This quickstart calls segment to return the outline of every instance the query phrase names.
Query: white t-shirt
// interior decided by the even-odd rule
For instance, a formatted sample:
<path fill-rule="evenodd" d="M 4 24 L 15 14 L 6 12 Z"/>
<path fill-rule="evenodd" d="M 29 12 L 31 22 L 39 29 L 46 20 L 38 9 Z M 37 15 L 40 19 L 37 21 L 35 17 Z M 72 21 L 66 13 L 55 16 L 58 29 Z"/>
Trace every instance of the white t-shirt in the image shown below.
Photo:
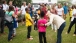
<path fill-rule="evenodd" d="M 28 7 L 27 6 L 23 6 L 22 4 L 21 8 L 22 12 L 22 15 L 25 15 L 26 11 L 24 10 Z"/>
<path fill-rule="evenodd" d="M 6 4 L 3 4 L 3 10 L 7 11 L 9 8 L 7 7 L 10 7 Z"/>
<path fill-rule="evenodd" d="M 65 9 L 62 8 L 57 8 L 56 11 L 57 9 L 57 14 L 60 15 L 62 15 L 62 11 Z"/>
<path fill-rule="evenodd" d="M 76 16 L 73 16 L 75 13 L 76 15 L 76 9 L 73 9 L 72 15 L 72 18 L 71 20 L 72 22 L 75 17 L 76 19 Z"/>

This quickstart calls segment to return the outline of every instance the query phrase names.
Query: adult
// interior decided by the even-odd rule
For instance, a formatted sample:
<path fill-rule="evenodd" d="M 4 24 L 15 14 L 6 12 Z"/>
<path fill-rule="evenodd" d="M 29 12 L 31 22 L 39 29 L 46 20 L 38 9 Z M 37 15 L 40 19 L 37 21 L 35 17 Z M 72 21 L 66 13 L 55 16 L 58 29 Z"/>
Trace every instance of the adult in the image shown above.
<path fill-rule="evenodd" d="M 66 19 L 66 16 L 68 12 L 68 8 L 67 3 L 64 3 L 63 10 L 64 8 L 64 12 L 65 16 L 64 14 L 64 19 Z"/>
<path fill-rule="evenodd" d="M 26 3 L 27 2 L 23 2 L 23 5 L 21 7 L 21 18 L 22 26 L 24 24 L 24 20 L 26 12 L 25 9 L 27 8 Z"/>
<path fill-rule="evenodd" d="M 13 17 L 14 24 L 13 22 L 14 26 L 13 33 L 13 36 L 16 36 L 16 29 L 18 24 L 17 20 L 18 18 Z M 17 16 L 18 16 L 18 10 L 16 4 L 14 7 L 13 2 L 14 1 L 9 1 L 9 6 L 13 6 L 14 10 L 14 15 Z"/>
<path fill-rule="evenodd" d="M 3 10 L 6 12 L 8 10 L 8 6 L 6 1 L 3 1 Z"/>
<path fill-rule="evenodd" d="M 55 10 L 57 10 L 57 14 L 61 17 L 64 18 L 64 10 L 60 2 L 58 5 L 58 8 Z"/>
<path fill-rule="evenodd" d="M 14 8 L 13 4 L 13 1 L 9 1 L 9 6 L 13 6 Z"/>
<path fill-rule="evenodd" d="M 31 4 L 29 3 L 28 2 L 28 7 L 30 10 L 30 15 L 32 18 L 33 14 L 33 8 Z"/>
<path fill-rule="evenodd" d="M 55 7 L 54 3 L 51 7 L 50 12 L 53 14 L 57 14 L 57 12 L 55 8 Z M 54 28 L 55 32 L 57 31 L 56 26 L 57 25 L 51 24 L 52 28 L 52 31 Z"/>
<path fill-rule="evenodd" d="M 51 7 L 50 12 L 54 14 L 57 14 L 57 12 L 55 8 L 55 7 L 54 3 Z"/>
<path fill-rule="evenodd" d="M 46 19 L 48 19 L 46 15 L 47 11 L 46 5 L 43 3 L 42 5 L 41 12 L 42 10 L 45 14 L 44 19 L 48 20 Z"/>
<path fill-rule="evenodd" d="M 3 10 L 2 5 L 0 5 L 0 33 L 4 33 L 4 20 L 5 12 Z"/>
<path fill-rule="evenodd" d="M 48 26 L 53 23 L 54 24 L 57 26 L 57 42 L 55 43 L 61 43 L 62 36 L 61 36 L 63 29 L 64 31 L 65 24 L 65 20 L 59 16 L 54 14 L 50 13 L 50 11 L 48 11 L 47 14 L 50 19 L 48 23 L 44 24 L 41 24 L 41 26 Z"/>
<path fill-rule="evenodd" d="M 73 13 L 73 14 L 70 25 L 67 32 L 65 33 L 68 34 L 69 34 L 71 29 L 74 24 L 75 24 L 75 30 L 73 36 L 76 36 L 76 6 L 74 6 Z"/>
<path fill-rule="evenodd" d="M 5 23 L 9 30 L 8 39 L 8 41 L 12 41 L 12 37 L 14 25 L 12 24 L 14 23 L 13 20 L 11 22 L 6 21 Z M 14 10 L 13 6 L 9 6 L 9 10 L 7 12 L 6 10 L 6 15 L 10 16 L 8 17 L 12 16 L 12 20 L 14 16 L 15 18 L 16 16 L 14 14 Z M 11 18 L 9 18 L 9 19 L 10 19 Z"/>

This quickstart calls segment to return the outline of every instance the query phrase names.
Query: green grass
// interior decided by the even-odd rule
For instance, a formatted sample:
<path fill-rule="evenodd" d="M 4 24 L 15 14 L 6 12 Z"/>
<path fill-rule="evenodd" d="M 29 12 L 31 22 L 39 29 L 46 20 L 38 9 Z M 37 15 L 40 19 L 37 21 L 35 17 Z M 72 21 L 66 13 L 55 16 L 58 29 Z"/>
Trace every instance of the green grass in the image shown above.
<path fill-rule="evenodd" d="M 6 34 L 2 34 L 0 37 L 0 43 L 39 43 L 38 35 L 38 31 L 34 31 L 33 27 L 32 30 L 31 35 L 32 35 L 34 39 L 32 40 L 28 40 L 26 39 L 27 31 L 26 27 L 25 26 L 21 26 L 19 23 L 19 28 L 17 28 L 17 33 L 16 37 L 13 38 L 13 41 L 9 42 L 8 41 L 7 39 L 8 35 L 8 29 L 6 27 L 5 30 Z M 67 34 L 65 34 L 68 28 L 70 23 L 69 18 L 70 17 L 67 17 L 66 22 L 66 26 L 62 34 L 62 43 L 76 43 L 76 35 L 74 38 L 73 34 L 75 29 L 73 25 L 73 28 L 71 30 L 70 34 L 65 35 Z M 56 43 L 56 42 L 57 38 L 56 40 L 57 34 L 58 33 L 56 33 L 52 30 L 50 26 L 48 27 L 47 28 L 46 36 L 47 38 L 47 43 Z"/>

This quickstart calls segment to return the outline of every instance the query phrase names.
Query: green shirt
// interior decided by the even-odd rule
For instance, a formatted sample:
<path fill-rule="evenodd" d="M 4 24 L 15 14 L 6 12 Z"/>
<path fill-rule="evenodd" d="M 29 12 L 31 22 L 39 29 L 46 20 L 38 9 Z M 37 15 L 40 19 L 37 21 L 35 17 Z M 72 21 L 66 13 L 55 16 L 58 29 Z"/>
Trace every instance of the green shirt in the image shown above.
<path fill-rule="evenodd" d="M 10 16 L 12 16 L 14 13 L 14 11 L 9 11 L 11 12 L 7 11 L 4 13 L 7 14 Z M 6 24 L 6 21 L 5 22 Z M 12 21 L 12 23 L 13 23 L 13 22 Z"/>

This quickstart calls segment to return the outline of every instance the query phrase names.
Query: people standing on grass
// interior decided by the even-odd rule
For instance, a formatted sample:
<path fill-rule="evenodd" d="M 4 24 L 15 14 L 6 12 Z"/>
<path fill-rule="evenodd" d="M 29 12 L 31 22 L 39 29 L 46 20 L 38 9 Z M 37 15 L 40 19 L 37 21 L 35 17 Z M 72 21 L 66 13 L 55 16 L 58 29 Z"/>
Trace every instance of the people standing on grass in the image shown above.
<path fill-rule="evenodd" d="M 33 8 L 31 4 L 32 3 L 28 3 L 28 7 L 30 10 L 30 15 L 32 18 L 33 14 Z"/>
<path fill-rule="evenodd" d="M 13 36 L 16 36 L 16 31 L 17 25 L 17 21 L 15 17 L 13 17 L 13 23 L 14 21 L 13 25 L 14 25 L 13 29 L 14 27 L 13 32 Z M 13 6 L 14 9 L 14 15 L 17 16 L 17 14 L 15 14 L 15 10 L 16 10 L 14 5 L 13 5 L 13 1 L 9 1 L 9 6 Z"/>
<path fill-rule="evenodd" d="M 25 24 L 24 20 L 26 11 L 25 12 L 26 7 L 27 9 L 26 2 L 23 2 L 23 5 L 21 7 L 21 21 L 23 26 Z"/>
<path fill-rule="evenodd" d="M 71 6 L 68 8 L 68 11 L 70 19 L 69 19 L 71 22 L 72 14 L 73 10 Z"/>
<path fill-rule="evenodd" d="M 55 7 L 54 3 L 51 7 L 50 11 L 52 14 L 56 14 L 57 16 L 57 12 L 55 8 Z M 52 30 L 54 29 L 56 33 L 56 30 L 57 32 L 56 25 L 52 24 L 51 24 Z"/>
<path fill-rule="evenodd" d="M 75 24 L 75 30 L 73 36 L 76 36 L 76 6 L 74 4 L 73 8 L 74 7 L 72 15 L 71 22 L 69 26 L 68 31 L 67 30 L 66 34 L 69 34 L 73 25 Z"/>
<path fill-rule="evenodd" d="M 2 7 L 3 5 L 3 10 L 6 12 L 9 8 L 8 7 L 10 6 L 8 6 L 6 1 L 3 1 Z"/>
<path fill-rule="evenodd" d="M 28 40 L 32 40 L 33 38 L 32 39 L 31 34 L 32 26 L 34 23 L 31 17 L 29 11 L 30 13 L 30 9 L 28 8 L 24 9 L 26 10 L 25 17 L 25 21 L 26 19 L 25 24 L 27 28 L 27 38 Z"/>
<path fill-rule="evenodd" d="M 6 26 L 8 27 L 9 30 L 9 34 L 8 34 L 8 41 L 12 41 L 12 38 L 13 38 L 13 28 L 14 28 L 14 25 L 13 25 L 15 23 L 13 22 L 13 17 L 17 17 L 14 15 L 14 9 L 13 6 L 9 6 L 9 10 L 8 11 L 6 11 L 6 15 L 8 15 L 7 17 L 8 17 L 7 19 L 12 19 L 12 21 L 10 20 L 10 21 L 5 21 Z M 12 18 L 9 18 L 9 17 L 12 17 Z M 9 16 L 9 17 L 8 17 Z"/>
<path fill-rule="evenodd" d="M 4 23 L 5 11 L 3 9 L 2 5 L 0 5 L 0 33 L 3 34 L 4 32 Z"/>
<path fill-rule="evenodd" d="M 37 24 L 38 26 L 39 38 L 39 43 L 47 43 L 46 38 L 46 26 L 40 26 L 40 24 L 46 24 L 47 22 L 46 18 L 45 20 L 44 18 L 45 14 L 42 10 L 40 14 L 40 19 L 39 19 Z"/>
<path fill-rule="evenodd" d="M 17 22 L 18 18 L 18 17 L 12 19 L 15 19 L 13 20 L 14 22 L 14 28 L 13 31 L 14 29 L 13 33 L 14 31 L 13 35 L 16 36 L 16 30 L 18 27 L 18 20 Z M 17 6 L 15 6 L 14 11 L 15 16 L 18 16 L 18 10 Z"/>
<path fill-rule="evenodd" d="M 53 23 L 54 24 L 57 26 L 57 42 L 55 43 L 61 43 L 62 39 L 62 33 L 64 29 L 65 25 L 65 20 L 61 17 L 57 15 L 50 13 L 50 11 L 48 11 L 47 14 L 50 19 L 48 23 L 44 24 L 41 24 L 41 26 L 48 26 Z"/>
<path fill-rule="evenodd" d="M 64 18 L 65 20 L 68 13 L 68 8 L 67 3 L 64 3 L 63 10 L 64 8 Z"/>
<path fill-rule="evenodd" d="M 48 19 L 46 15 L 47 11 L 47 10 L 46 6 L 43 2 L 42 6 L 41 11 L 44 11 L 45 15 L 44 17 L 47 21 Z"/>
<path fill-rule="evenodd" d="M 58 5 L 58 8 L 56 9 L 57 11 L 57 15 L 58 15 L 63 18 L 64 18 L 64 10 L 60 2 Z"/>

